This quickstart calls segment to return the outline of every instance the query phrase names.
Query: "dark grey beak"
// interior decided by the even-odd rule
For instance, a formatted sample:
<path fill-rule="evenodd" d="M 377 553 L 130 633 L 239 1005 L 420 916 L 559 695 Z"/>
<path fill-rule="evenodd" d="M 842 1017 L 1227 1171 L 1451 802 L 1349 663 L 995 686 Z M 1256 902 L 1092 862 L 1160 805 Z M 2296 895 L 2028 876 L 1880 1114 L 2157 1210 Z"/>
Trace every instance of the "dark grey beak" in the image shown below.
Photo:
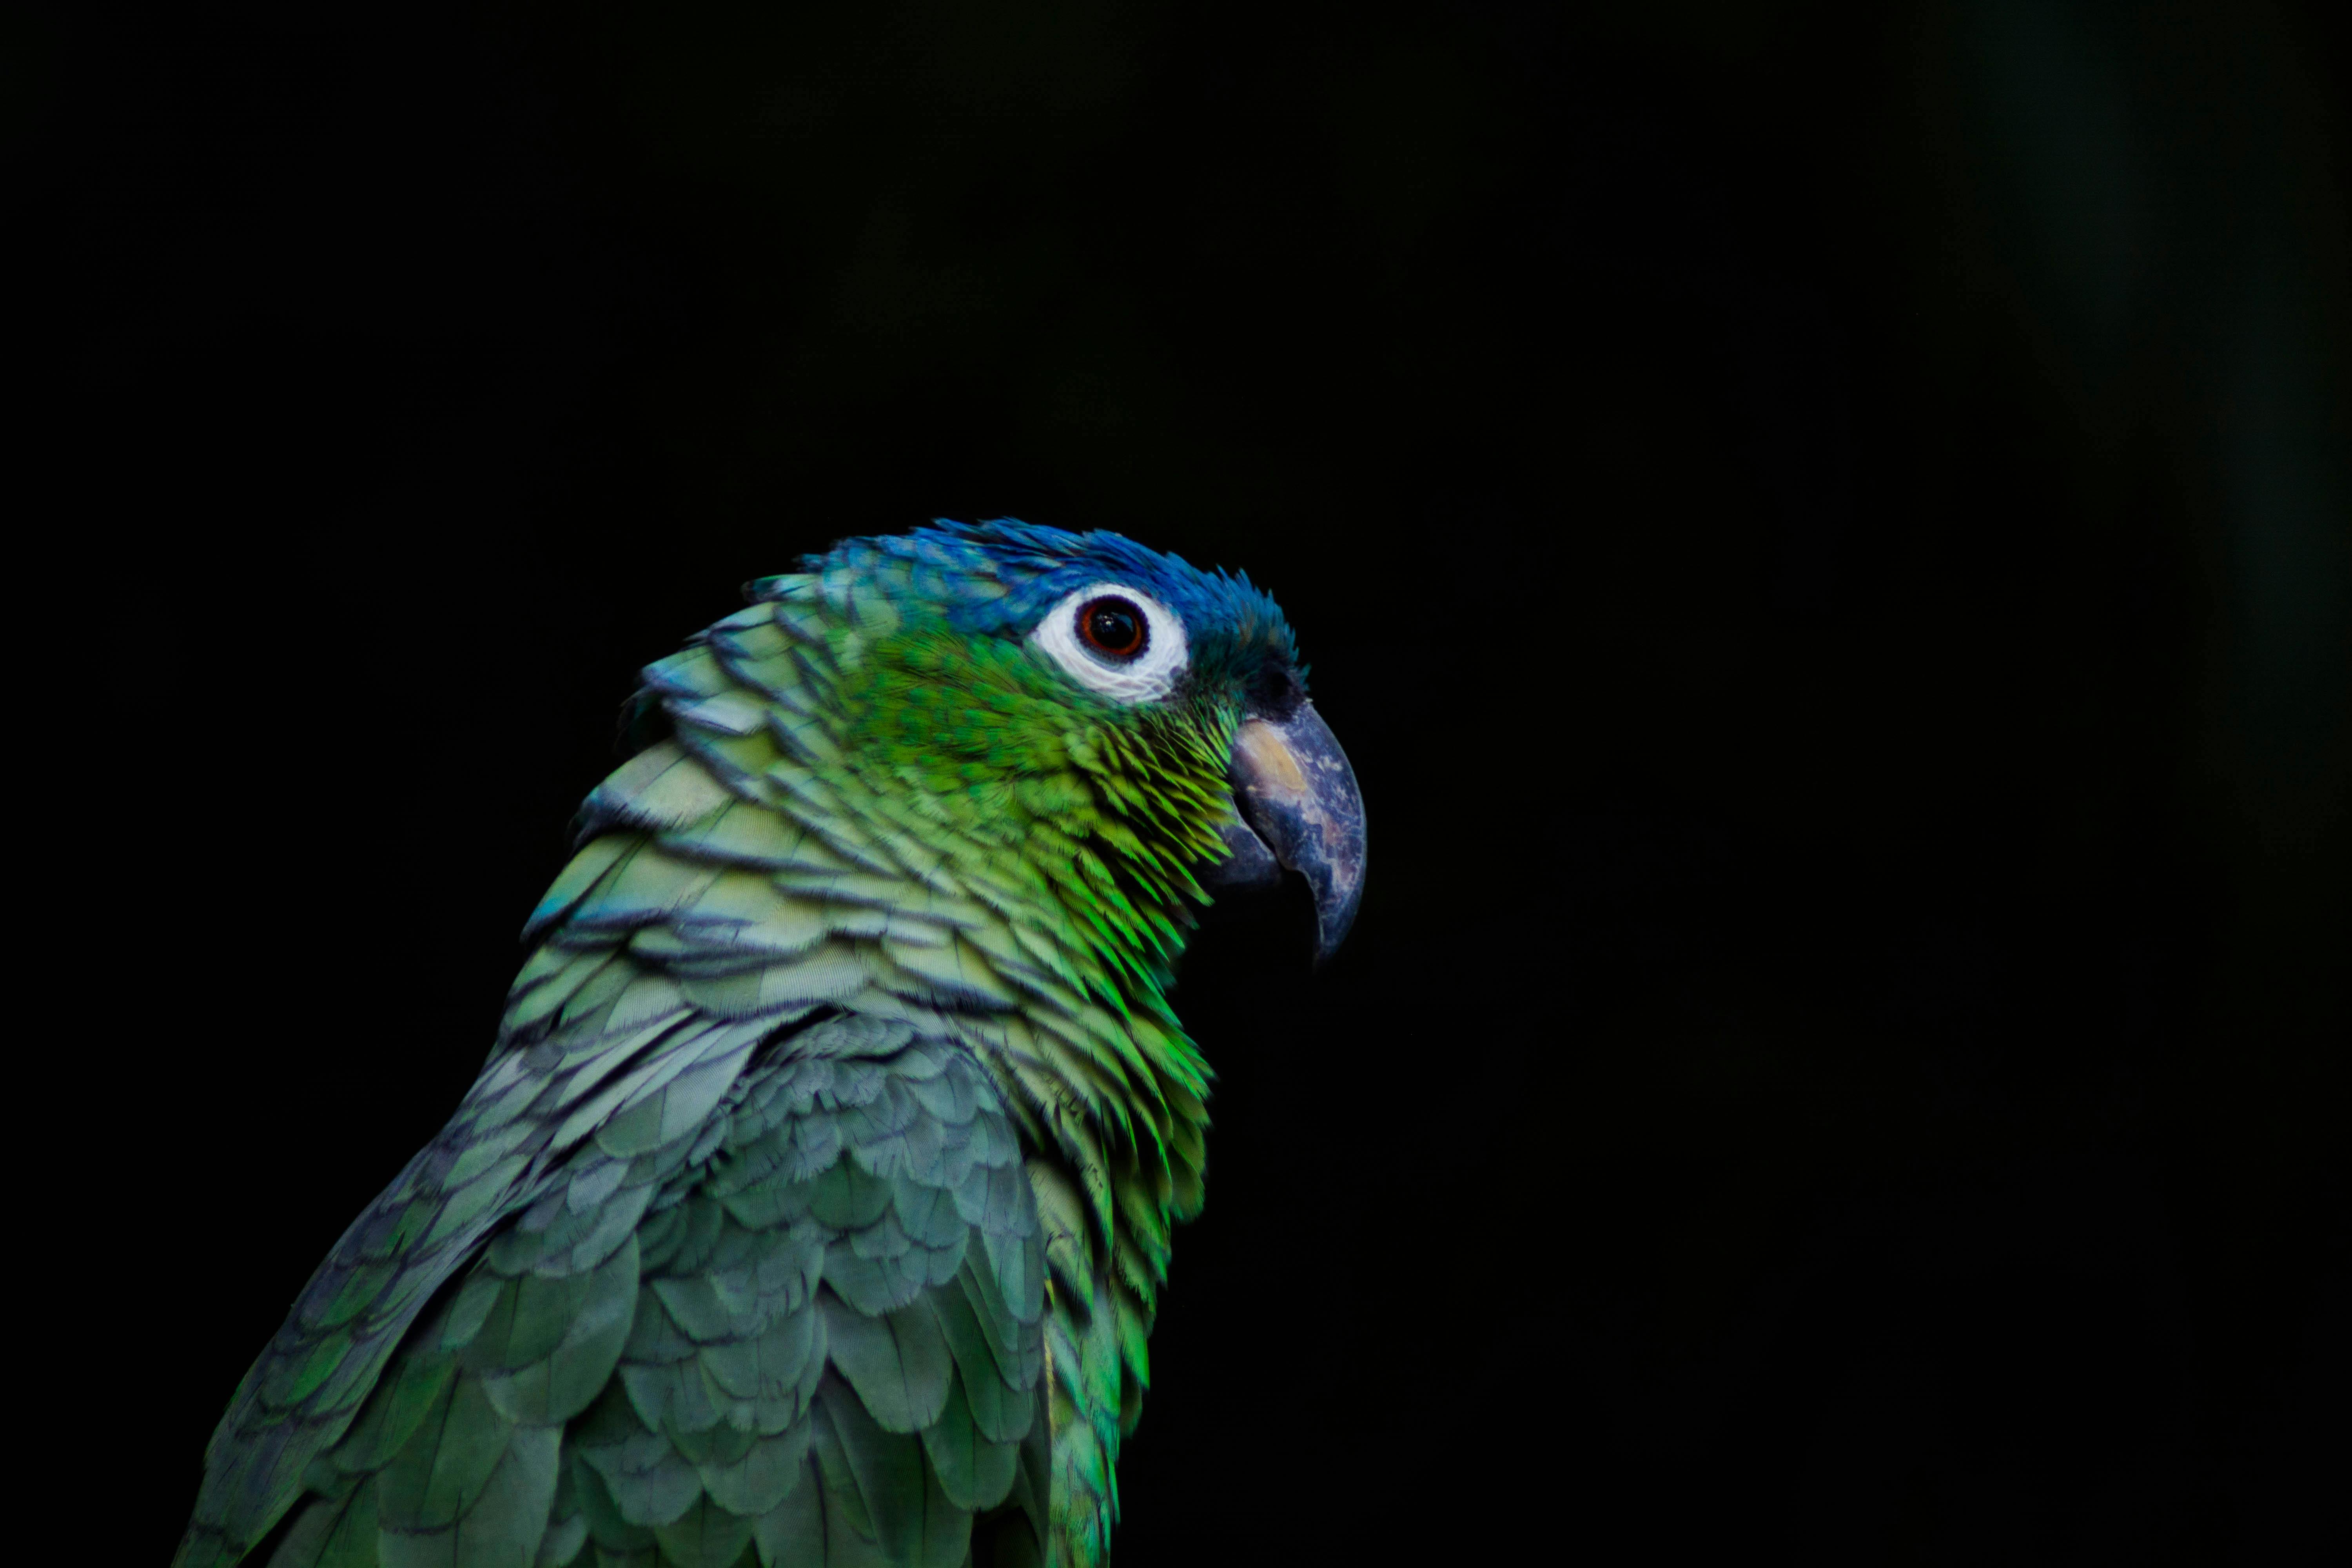
<path fill-rule="evenodd" d="M 1326 960 L 1338 949 L 1351 925 L 1360 899 L 1366 858 L 1366 814 L 1352 770 L 1338 741 L 1309 702 L 1302 701 L 1286 720 L 1247 716 L 1235 732 L 1229 778 L 1239 819 L 1223 829 L 1230 856 L 1206 874 L 1212 887 L 1268 886 L 1287 868 L 1304 876 L 1314 896 L 1318 926 L 1318 961 Z"/>

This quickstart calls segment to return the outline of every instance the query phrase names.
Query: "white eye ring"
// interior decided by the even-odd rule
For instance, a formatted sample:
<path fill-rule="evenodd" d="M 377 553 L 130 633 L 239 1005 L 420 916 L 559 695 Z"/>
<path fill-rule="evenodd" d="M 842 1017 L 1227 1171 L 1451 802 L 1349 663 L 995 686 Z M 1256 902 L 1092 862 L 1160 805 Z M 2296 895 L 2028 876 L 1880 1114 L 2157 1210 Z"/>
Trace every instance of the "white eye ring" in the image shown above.
<path fill-rule="evenodd" d="M 1123 703 L 1136 703 L 1166 696 L 1189 663 L 1188 643 L 1182 621 L 1172 611 L 1131 585 L 1105 580 L 1069 594 L 1045 616 L 1028 639 L 1080 684 Z M 1121 659 L 1090 647 L 1078 625 L 1081 609 L 1104 596 L 1125 600 L 1142 613 L 1146 623 L 1143 647 L 1133 658 Z"/>

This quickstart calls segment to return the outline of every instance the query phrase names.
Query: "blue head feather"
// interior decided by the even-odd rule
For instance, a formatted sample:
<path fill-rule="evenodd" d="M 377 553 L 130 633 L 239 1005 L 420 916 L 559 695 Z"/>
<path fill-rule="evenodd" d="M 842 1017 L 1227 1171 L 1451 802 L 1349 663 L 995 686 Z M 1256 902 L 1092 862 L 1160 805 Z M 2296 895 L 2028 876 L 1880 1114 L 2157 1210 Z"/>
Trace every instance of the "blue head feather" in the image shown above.
<path fill-rule="evenodd" d="M 1304 679 L 1292 632 L 1277 604 L 1241 574 L 1200 570 L 1176 555 L 1151 551 L 1119 534 L 1097 530 L 1081 533 L 1002 518 L 971 522 L 942 519 L 905 534 L 845 540 L 827 552 L 803 558 L 804 570 L 821 576 L 842 571 L 890 576 L 902 574 L 912 596 L 939 605 L 952 624 L 969 632 L 1019 637 L 1027 636 L 1045 612 L 1067 595 L 1097 581 L 1124 582 L 1146 592 L 1181 616 L 1198 657 L 1206 647 L 1234 657 L 1270 652 Z"/>

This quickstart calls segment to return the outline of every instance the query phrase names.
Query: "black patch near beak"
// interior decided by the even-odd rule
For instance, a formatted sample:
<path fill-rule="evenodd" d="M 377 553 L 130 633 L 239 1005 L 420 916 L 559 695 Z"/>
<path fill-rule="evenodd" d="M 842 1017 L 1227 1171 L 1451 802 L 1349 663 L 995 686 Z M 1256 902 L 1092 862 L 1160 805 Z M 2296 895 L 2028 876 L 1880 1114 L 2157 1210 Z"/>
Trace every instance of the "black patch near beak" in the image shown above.
<path fill-rule="evenodd" d="M 1363 803 L 1347 756 L 1310 701 L 1298 701 L 1285 719 L 1246 716 L 1236 731 L 1229 775 L 1238 818 L 1222 830 L 1230 856 L 1206 873 L 1211 886 L 1232 888 L 1271 885 L 1285 867 L 1304 876 L 1314 896 L 1318 926 L 1318 960 L 1326 960 L 1338 949 L 1351 925 L 1360 900 L 1366 858 L 1366 825 Z"/>

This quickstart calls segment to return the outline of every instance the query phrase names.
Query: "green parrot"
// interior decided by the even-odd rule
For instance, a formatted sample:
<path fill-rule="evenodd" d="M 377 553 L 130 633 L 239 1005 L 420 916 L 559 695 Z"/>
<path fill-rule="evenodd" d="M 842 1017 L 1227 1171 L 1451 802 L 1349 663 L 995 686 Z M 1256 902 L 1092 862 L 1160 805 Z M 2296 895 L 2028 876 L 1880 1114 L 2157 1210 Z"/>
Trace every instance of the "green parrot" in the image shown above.
<path fill-rule="evenodd" d="M 494 1049 L 452 1119 L 343 1235 L 241 1384 L 215 1432 L 177 1564 L 478 1566 L 1100 1563 L 1118 1510 L 1114 1465 L 1149 1383 L 1147 1342 L 1176 1223 L 1201 1209 L 1209 1068 L 1169 1005 L 1173 964 L 1208 889 L 1304 876 L 1327 956 L 1349 930 L 1363 884 L 1366 820 L 1349 763 L 1311 704 L 1285 617 L 1245 577 L 1203 572 L 1123 539 L 994 520 L 849 542 L 746 589 L 750 603 L 646 671 L 632 731 L 651 742 L 588 795 L 576 854 L 533 913 Z"/>

